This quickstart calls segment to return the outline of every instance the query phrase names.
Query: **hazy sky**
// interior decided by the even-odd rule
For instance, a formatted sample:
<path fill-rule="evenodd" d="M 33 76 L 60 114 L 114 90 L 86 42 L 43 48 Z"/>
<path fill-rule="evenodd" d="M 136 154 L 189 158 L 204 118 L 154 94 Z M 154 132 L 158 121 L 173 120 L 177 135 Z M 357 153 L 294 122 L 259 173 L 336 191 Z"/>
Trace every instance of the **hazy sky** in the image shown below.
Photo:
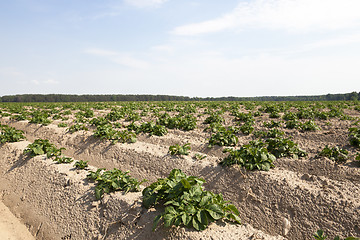
<path fill-rule="evenodd" d="M 308 95 L 360 91 L 360 0 L 138 0 L 0 0 L 0 95 L 31 93 L 104 94 L 161 94 L 191 96 L 235 96 Z"/>

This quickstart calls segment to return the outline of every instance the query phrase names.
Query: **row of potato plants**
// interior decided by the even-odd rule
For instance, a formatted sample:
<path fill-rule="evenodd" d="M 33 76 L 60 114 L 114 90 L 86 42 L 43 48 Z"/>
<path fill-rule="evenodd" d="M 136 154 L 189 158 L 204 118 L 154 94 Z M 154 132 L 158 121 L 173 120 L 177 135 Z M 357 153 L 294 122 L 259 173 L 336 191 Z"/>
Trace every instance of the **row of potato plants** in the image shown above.
<path fill-rule="evenodd" d="M 173 169 L 168 177 L 164 179 L 159 179 L 143 190 L 143 207 L 148 208 L 161 204 L 165 207 L 164 212 L 160 213 L 154 220 L 153 227 L 154 231 L 162 218 L 165 227 L 176 226 L 183 226 L 193 228 L 200 231 L 205 229 L 213 221 L 221 219 L 232 221 L 240 224 L 239 213 L 235 206 L 224 201 L 222 194 L 216 194 L 204 190 L 202 186 L 205 181 L 203 179 L 192 176 L 188 176 L 178 169 Z M 87 178 L 96 182 L 95 193 L 96 199 L 101 199 L 104 193 L 109 193 L 115 191 L 140 191 L 140 185 L 147 180 L 139 181 L 133 178 L 126 172 L 116 169 L 106 171 L 106 169 L 101 168 L 94 172 L 90 171 Z M 245 145 L 240 150 L 228 149 L 224 150 L 231 153 L 228 158 L 221 163 L 225 165 L 235 160 L 237 164 L 249 154 L 252 159 L 256 159 L 256 166 L 260 170 L 268 170 L 272 165 L 275 155 L 280 156 L 297 153 L 301 156 L 305 152 L 295 147 L 291 152 L 277 152 L 273 155 L 267 151 L 270 145 L 264 149 L 265 142 L 258 140 Z M 73 159 L 62 155 L 63 148 L 58 148 L 45 139 L 36 139 L 33 143 L 28 145 L 24 152 L 32 157 L 38 155 L 46 154 L 47 158 L 51 158 L 57 163 L 72 163 Z M 317 155 L 329 157 L 330 159 L 342 161 L 346 159 L 347 151 L 336 147 L 330 148 L 327 146 Z M 1 132 L 0 136 L 7 136 L 7 141 L 1 142 L 16 142 L 24 139 L 23 132 L 4 125 L 0 125 Z M 182 146 L 169 147 L 170 154 L 187 154 L 190 149 L 189 143 Z M 82 161 L 77 161 L 74 165 L 75 168 L 82 169 L 86 169 L 89 163 Z M 314 235 L 314 239 L 326 239 L 327 237 L 322 230 L 318 230 Z M 351 129 L 350 134 L 355 137 L 353 133 L 358 133 L 359 129 Z M 358 238 L 348 237 L 344 240 L 358 240 Z M 249 163 L 244 166 L 252 171 L 255 167 L 249 167 Z M 275 139 L 267 139 L 268 144 Z M 341 238 L 337 236 L 333 239 L 337 240 Z M 358 160 L 360 160 L 360 154 L 358 154 Z"/>

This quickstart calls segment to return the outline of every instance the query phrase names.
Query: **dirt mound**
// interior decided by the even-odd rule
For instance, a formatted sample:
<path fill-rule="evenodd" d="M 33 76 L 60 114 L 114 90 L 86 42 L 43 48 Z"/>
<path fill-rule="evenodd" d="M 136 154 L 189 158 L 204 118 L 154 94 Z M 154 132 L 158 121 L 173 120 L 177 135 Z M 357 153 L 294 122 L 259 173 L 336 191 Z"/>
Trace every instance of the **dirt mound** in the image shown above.
<path fill-rule="evenodd" d="M 0 187 L 4 203 L 16 212 L 30 228 L 30 232 L 38 239 L 83 239 L 85 235 L 87 239 L 213 239 L 284 239 L 280 237 L 273 237 L 253 228 L 249 224 L 239 225 L 226 224 L 222 222 L 213 223 L 204 232 L 173 228 L 169 230 L 161 227 L 154 232 L 151 231 L 152 221 L 158 213 L 155 209 L 145 210 L 141 205 L 141 193 L 129 193 L 125 195 L 119 192 L 106 195 L 102 200 L 96 201 L 94 194 L 94 184 L 86 180 L 87 171 L 75 170 L 71 165 L 57 164 L 43 156 L 32 158 L 23 155 L 22 152 L 29 142 L 7 144 L 0 146 L 1 163 L 0 161 L 2 179 Z"/>

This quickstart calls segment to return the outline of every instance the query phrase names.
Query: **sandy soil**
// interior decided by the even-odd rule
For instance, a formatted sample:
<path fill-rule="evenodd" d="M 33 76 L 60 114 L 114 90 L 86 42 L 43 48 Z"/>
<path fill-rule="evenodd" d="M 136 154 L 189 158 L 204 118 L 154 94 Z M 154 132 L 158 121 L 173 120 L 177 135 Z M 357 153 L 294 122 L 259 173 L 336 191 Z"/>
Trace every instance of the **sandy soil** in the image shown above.
<path fill-rule="evenodd" d="M 24 224 L 21 223 L 18 218 L 14 216 L 8 208 L 0 201 L 0 233 L 1 239 L 6 240 L 33 240 L 35 239 L 30 233 Z"/>
<path fill-rule="evenodd" d="M 124 196 L 120 193 L 109 194 L 101 201 L 94 201 L 92 184 L 84 180 L 86 173 L 76 171 L 69 165 L 56 165 L 42 156 L 27 160 L 21 153 L 28 142 L 0 145 L 1 166 L 3 177 L 0 186 L 5 204 L 14 212 L 23 213 L 23 219 L 30 226 L 30 232 L 40 239 L 78 239 L 82 236 L 89 236 L 93 239 L 115 239 L 121 237 L 129 239 L 280 239 L 312 239 L 312 234 L 321 227 L 331 236 L 360 236 L 360 185 L 360 170 L 353 158 L 354 151 L 348 144 L 347 130 L 351 125 L 351 121 L 334 119 L 315 122 L 323 129 L 315 132 L 300 132 L 296 130 L 282 129 L 302 148 L 309 153 L 308 157 L 297 160 L 286 158 L 277 159 L 275 163 L 276 167 L 268 172 L 251 172 L 240 170 L 236 167 L 224 168 L 217 164 L 225 155 L 222 147 L 207 148 L 207 139 L 210 135 L 199 120 L 199 129 L 187 132 L 172 130 L 165 136 L 161 137 L 139 134 L 137 143 L 111 145 L 106 141 L 101 141 L 93 137 L 91 131 L 82 131 L 71 134 L 63 128 L 58 128 L 55 123 L 48 126 L 42 126 L 24 121 L 13 121 L 3 117 L 1 122 L 24 131 L 28 141 L 32 142 L 35 138 L 46 138 L 59 147 L 66 147 L 65 154 L 76 159 L 87 160 L 96 168 L 104 167 L 110 169 L 115 167 L 125 171 L 130 169 L 131 175 L 139 179 L 147 178 L 150 183 L 158 178 L 167 176 L 171 169 L 180 167 L 186 174 L 202 177 L 206 180 L 206 189 L 223 194 L 226 199 L 234 203 L 241 212 L 242 226 L 218 224 L 211 225 L 209 229 L 201 233 L 181 229 L 161 230 L 152 233 L 150 229 L 152 220 L 155 215 L 154 210 L 144 212 L 140 205 L 140 192 Z M 314 158 L 325 145 L 344 147 L 350 151 L 350 159 L 344 164 L 338 164 L 326 158 Z M 169 146 L 177 143 L 182 144 L 191 142 L 192 148 L 190 156 L 180 157 L 170 156 L 167 152 Z M 239 134 L 239 145 L 246 143 L 253 137 Z M 209 156 L 199 162 L 191 157 L 197 152 Z M 256 129 L 264 129 L 261 122 L 256 122 Z M 226 123 L 231 124 L 231 116 L 226 116 Z M 265 113 L 262 121 L 270 121 Z M 354 110 L 350 115 L 359 116 Z"/>

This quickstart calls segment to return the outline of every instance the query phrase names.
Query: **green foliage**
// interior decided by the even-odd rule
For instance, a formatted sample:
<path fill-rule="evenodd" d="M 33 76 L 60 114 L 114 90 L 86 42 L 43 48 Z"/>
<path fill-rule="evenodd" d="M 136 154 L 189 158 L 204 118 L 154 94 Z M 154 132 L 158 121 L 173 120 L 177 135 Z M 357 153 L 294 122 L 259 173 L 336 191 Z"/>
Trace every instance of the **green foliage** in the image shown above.
<path fill-rule="evenodd" d="M 44 139 L 36 139 L 33 143 L 28 145 L 26 149 L 24 150 L 24 154 L 28 154 L 32 157 L 39 155 L 46 154 L 47 158 L 51 159 L 51 158 L 57 163 L 69 163 L 73 162 L 73 159 L 69 157 L 66 157 L 62 155 L 62 151 L 66 149 L 64 148 L 58 148 L 53 144 L 48 141 L 50 140 Z"/>
<path fill-rule="evenodd" d="M 283 115 L 283 119 L 287 121 L 292 120 L 297 120 L 298 118 L 296 113 L 291 112 L 287 112 Z"/>
<path fill-rule="evenodd" d="M 308 121 L 304 122 L 306 123 L 301 123 L 300 126 L 299 126 L 302 131 L 313 131 L 320 130 L 320 127 L 317 126 L 314 121 L 310 120 Z"/>
<path fill-rule="evenodd" d="M 130 115 L 129 113 L 125 120 L 128 121 L 137 121 L 141 120 L 141 118 L 140 114 L 135 112 L 131 112 Z"/>
<path fill-rule="evenodd" d="M 24 112 L 23 113 L 14 115 L 10 118 L 17 121 L 19 121 L 26 120 L 27 118 L 27 116 L 28 114 Z"/>
<path fill-rule="evenodd" d="M 84 111 L 80 111 L 75 114 L 76 117 L 79 118 L 90 118 L 94 117 L 94 113 L 93 110 L 89 109 L 85 109 Z"/>
<path fill-rule="evenodd" d="M 28 145 L 26 149 L 24 151 L 25 154 L 29 154 L 32 157 L 48 153 L 50 154 L 55 153 L 59 151 L 53 144 L 51 144 L 49 140 L 45 139 L 36 139 L 33 143 Z M 61 153 L 61 150 L 60 151 Z"/>
<path fill-rule="evenodd" d="M 162 136 L 166 135 L 168 133 L 167 129 L 163 126 L 155 123 L 156 122 L 144 122 L 146 123 L 142 123 L 138 130 L 139 132 L 148 133 L 151 135 Z"/>
<path fill-rule="evenodd" d="M 105 125 L 110 123 L 111 122 L 107 119 L 103 117 L 97 117 L 99 118 L 94 118 L 89 121 L 90 124 L 94 126 L 100 126 Z"/>
<path fill-rule="evenodd" d="M 72 163 L 74 160 L 72 158 L 64 156 L 56 156 L 54 160 L 57 164 L 68 163 Z"/>
<path fill-rule="evenodd" d="M 238 142 L 238 138 L 235 134 L 234 131 L 235 130 L 231 128 L 225 129 L 227 128 L 222 128 L 217 132 L 212 134 L 209 140 L 209 144 L 208 147 L 210 148 L 215 145 L 222 146 L 235 146 Z"/>
<path fill-rule="evenodd" d="M 321 230 L 317 230 L 316 234 L 315 232 L 313 236 L 316 240 L 324 240 L 328 238 L 328 237 L 324 232 L 324 231 L 320 229 Z M 353 237 L 348 237 L 343 240 L 360 240 L 359 238 Z M 333 239 L 336 240 L 340 240 L 342 239 L 338 236 L 337 236 Z"/>
<path fill-rule="evenodd" d="M 194 159 L 198 160 L 202 160 L 206 158 L 207 156 L 206 155 L 202 155 L 202 154 L 197 153 L 194 155 Z"/>
<path fill-rule="evenodd" d="M 170 117 L 167 113 L 159 117 L 157 124 L 165 126 L 169 128 L 170 129 L 179 129 L 185 131 L 189 131 L 195 129 L 197 125 L 197 120 L 195 116 L 189 115 L 181 116 L 183 115 L 178 115 L 174 117 Z"/>
<path fill-rule="evenodd" d="M 49 125 L 51 122 L 50 118 L 49 120 L 49 116 L 46 112 L 36 111 L 32 113 L 32 116 L 30 120 L 30 123 L 34 123 L 43 125 L 44 126 Z"/>
<path fill-rule="evenodd" d="M 84 130 L 84 131 L 88 131 L 88 128 L 83 124 L 75 123 L 75 124 L 71 126 L 68 130 L 69 132 L 73 133 L 77 131 Z"/>
<path fill-rule="evenodd" d="M 189 154 L 189 150 L 191 150 L 190 143 L 186 143 L 188 144 L 182 145 L 182 146 L 178 144 L 170 146 L 169 149 L 169 153 L 172 155 L 187 155 Z"/>
<path fill-rule="evenodd" d="M 76 161 L 74 165 L 75 168 L 78 169 L 84 169 L 88 168 L 88 161 L 79 160 L 81 161 Z"/>
<path fill-rule="evenodd" d="M 235 120 L 238 121 L 246 122 L 253 121 L 255 120 L 253 114 L 251 113 L 238 112 L 234 112 L 231 114 L 235 116 Z"/>
<path fill-rule="evenodd" d="M 264 122 L 263 126 L 269 128 L 281 127 L 281 123 L 283 122 L 279 121 L 276 121 L 272 120 L 269 122 Z"/>
<path fill-rule="evenodd" d="M 242 126 L 241 125 L 239 129 L 243 134 L 247 135 L 251 134 L 254 130 L 253 122 L 249 121 L 247 122 L 245 122 Z"/>
<path fill-rule="evenodd" d="M 356 147 L 360 148 L 360 128 L 354 127 L 350 128 L 349 129 L 349 141 L 351 145 Z"/>
<path fill-rule="evenodd" d="M 270 138 L 266 140 L 267 145 L 268 143 L 267 150 L 278 158 L 283 157 L 291 157 L 296 159 L 299 158 L 307 156 L 307 153 L 303 150 L 299 148 L 298 149 L 298 145 L 288 138 L 284 138 L 279 137 L 275 138 Z"/>
<path fill-rule="evenodd" d="M 317 157 L 326 157 L 336 162 L 345 162 L 348 158 L 348 151 L 337 146 L 331 148 L 326 145 L 324 149 L 319 153 L 318 153 Z"/>
<path fill-rule="evenodd" d="M 315 114 L 313 111 L 314 110 L 308 109 L 301 109 L 298 113 L 297 111 L 297 115 L 298 119 L 313 119 Z"/>
<path fill-rule="evenodd" d="M 215 123 L 213 122 L 223 123 L 224 121 L 224 119 L 220 114 L 216 113 L 210 113 L 210 116 L 207 117 L 204 122 L 206 124 Z"/>
<path fill-rule="evenodd" d="M 121 131 L 114 130 L 111 124 L 106 124 L 104 125 L 99 125 L 94 133 L 94 137 L 98 137 L 101 139 L 105 139 L 110 140 L 112 144 L 114 144 L 118 142 L 123 143 L 132 143 L 136 142 L 136 136 L 134 133 L 127 130 Z"/>
<path fill-rule="evenodd" d="M 275 138 L 283 136 L 285 133 L 282 131 L 276 128 L 272 128 L 274 129 L 271 129 L 267 131 L 260 131 L 254 132 L 254 134 L 256 137 L 269 138 Z"/>
<path fill-rule="evenodd" d="M 249 170 L 260 170 L 267 171 L 271 169 L 269 168 L 275 167 L 273 163 L 276 159 L 276 158 L 273 154 L 269 153 L 267 149 L 257 142 L 252 142 L 244 146 L 237 150 L 233 149 L 224 149 L 224 152 L 228 152 L 230 154 L 219 163 L 224 166 L 228 166 L 236 164 L 244 167 Z"/>
<path fill-rule="evenodd" d="M 125 117 L 125 112 L 122 110 L 116 109 L 112 109 L 111 112 L 110 112 L 104 117 L 110 121 L 115 121 L 120 120 Z"/>
<path fill-rule="evenodd" d="M 280 114 L 278 112 L 274 111 L 269 114 L 269 118 L 280 118 Z"/>
<path fill-rule="evenodd" d="M 143 205 L 146 209 L 157 205 L 161 203 L 165 206 L 165 211 L 159 215 L 154 220 L 153 229 L 154 231 L 162 218 L 165 227 L 171 227 L 172 225 L 193 228 L 198 231 L 201 231 L 207 228 L 210 223 L 217 220 L 224 219 L 240 224 L 239 212 L 234 205 L 230 204 L 224 200 L 221 194 L 215 194 L 209 191 L 204 191 L 203 187 L 204 179 L 199 178 L 192 176 L 188 176 L 178 169 L 173 169 L 167 178 L 163 179 L 159 179 L 143 190 Z"/>
<path fill-rule="evenodd" d="M 97 172 L 90 171 L 86 178 L 96 181 L 95 194 L 96 199 L 98 200 L 102 198 L 104 193 L 108 193 L 116 191 L 125 191 L 125 193 L 130 192 L 136 192 L 140 191 L 140 185 L 147 180 L 138 181 L 137 179 L 133 178 L 127 174 L 130 172 L 123 172 L 120 170 L 115 168 L 112 170 L 106 171 L 102 168 L 95 171 Z"/>
<path fill-rule="evenodd" d="M 22 130 L 18 130 L 12 127 L 10 127 L 6 125 L 0 125 L 0 143 L 13 142 L 18 142 L 21 140 L 25 139 L 24 133 Z"/>
<path fill-rule="evenodd" d="M 63 122 L 61 123 L 59 123 L 58 126 L 59 127 L 63 128 L 68 126 L 68 124 Z"/>
<path fill-rule="evenodd" d="M 285 125 L 286 125 L 285 127 L 289 129 L 296 129 L 300 127 L 301 124 L 302 123 L 297 120 L 289 120 L 287 121 L 286 121 Z"/>

